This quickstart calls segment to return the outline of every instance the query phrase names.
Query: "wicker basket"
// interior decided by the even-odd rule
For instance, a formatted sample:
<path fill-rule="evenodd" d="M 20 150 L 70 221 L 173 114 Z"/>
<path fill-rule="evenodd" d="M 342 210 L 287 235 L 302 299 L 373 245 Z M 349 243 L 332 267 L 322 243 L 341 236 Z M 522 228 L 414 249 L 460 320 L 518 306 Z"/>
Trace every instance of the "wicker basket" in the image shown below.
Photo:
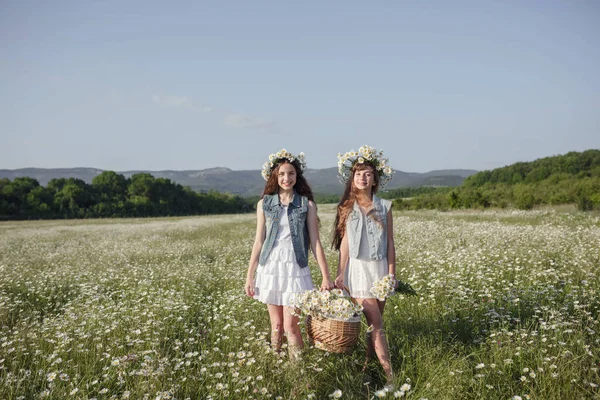
<path fill-rule="evenodd" d="M 342 321 L 316 316 L 308 315 L 306 322 L 306 328 L 309 343 L 317 348 L 330 352 L 339 353 L 345 353 L 350 352 L 356 343 L 360 332 L 360 320 L 352 321 Z"/>
<path fill-rule="evenodd" d="M 309 343 L 317 348 L 330 352 L 339 353 L 346 353 L 351 351 L 359 338 L 361 321 L 359 316 L 356 320 L 348 321 L 343 321 L 326 318 L 319 316 L 307 315 L 306 328 Z M 344 289 L 349 293 L 349 289 L 344 285 Z M 356 304 L 355 300 L 350 298 L 351 301 Z"/>

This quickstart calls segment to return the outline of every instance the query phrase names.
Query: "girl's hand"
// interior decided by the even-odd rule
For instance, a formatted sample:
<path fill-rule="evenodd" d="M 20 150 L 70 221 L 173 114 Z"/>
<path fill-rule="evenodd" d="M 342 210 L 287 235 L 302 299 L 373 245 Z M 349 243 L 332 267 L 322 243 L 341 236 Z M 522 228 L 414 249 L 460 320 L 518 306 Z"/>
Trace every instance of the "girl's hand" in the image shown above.
<path fill-rule="evenodd" d="M 253 279 L 249 278 L 248 278 L 245 285 L 245 291 L 247 296 L 252 297 L 253 297 L 255 293 L 254 294 L 255 283 Z"/>
<path fill-rule="evenodd" d="M 338 289 L 344 290 L 345 283 L 344 276 L 342 275 L 340 275 L 336 277 L 335 282 L 335 287 L 340 288 Z"/>
<path fill-rule="evenodd" d="M 330 290 L 334 288 L 334 284 L 331 281 L 329 277 L 324 277 L 321 284 L 320 289 L 321 291 Z"/>

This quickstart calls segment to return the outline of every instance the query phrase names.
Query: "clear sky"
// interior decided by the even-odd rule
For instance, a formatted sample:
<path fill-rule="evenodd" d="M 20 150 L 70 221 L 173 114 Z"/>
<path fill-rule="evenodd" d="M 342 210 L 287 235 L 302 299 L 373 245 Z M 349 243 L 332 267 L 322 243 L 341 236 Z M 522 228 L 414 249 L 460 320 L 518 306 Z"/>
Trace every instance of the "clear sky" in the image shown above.
<path fill-rule="evenodd" d="M 236 170 L 259 169 L 269 154 L 283 147 L 295 154 L 304 150 L 309 168 L 335 167 L 338 154 L 367 144 L 384 150 L 394 168 L 414 172 L 453 168 L 488 169 L 547 156 L 600 147 L 600 2 L 595 0 L 469 1 L 170 1 L 96 0 L 50 1 L 0 1 L 0 169 L 89 167 L 111 170 L 176 170 L 227 167 Z"/>

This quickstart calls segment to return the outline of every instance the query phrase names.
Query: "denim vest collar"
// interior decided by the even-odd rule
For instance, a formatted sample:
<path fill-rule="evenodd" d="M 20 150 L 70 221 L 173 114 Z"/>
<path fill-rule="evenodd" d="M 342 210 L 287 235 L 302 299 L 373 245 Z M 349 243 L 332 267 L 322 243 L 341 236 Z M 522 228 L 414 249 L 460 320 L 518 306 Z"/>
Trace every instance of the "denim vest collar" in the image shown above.
<path fill-rule="evenodd" d="M 293 206 L 296 208 L 300 207 L 302 203 L 302 196 L 299 195 L 295 189 L 294 188 L 292 201 L 288 204 Z M 279 196 L 279 194 L 277 193 L 269 196 L 269 199 L 270 205 L 275 206 L 280 206 L 281 204 Z M 265 195 L 265 199 L 267 196 L 269 195 Z"/>
<path fill-rule="evenodd" d="M 375 212 L 385 213 L 385 211 L 382 204 L 381 199 L 375 195 L 374 194 L 372 199 L 373 205 L 373 209 L 369 212 L 377 211 Z M 359 206 L 357 201 L 355 201 L 353 207 L 354 212 L 362 213 Z"/>

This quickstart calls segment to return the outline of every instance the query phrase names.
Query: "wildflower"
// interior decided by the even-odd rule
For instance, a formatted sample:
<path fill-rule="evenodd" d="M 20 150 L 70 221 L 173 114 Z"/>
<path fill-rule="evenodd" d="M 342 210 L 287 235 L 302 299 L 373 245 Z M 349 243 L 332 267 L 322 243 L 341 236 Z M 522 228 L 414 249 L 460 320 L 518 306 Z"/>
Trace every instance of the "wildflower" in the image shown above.
<path fill-rule="evenodd" d="M 481 369 L 485 367 L 485 364 L 484 363 L 481 363 L 477 364 L 475 368 L 477 369 Z"/>
<path fill-rule="evenodd" d="M 75 388 L 68 394 L 72 396 L 76 394 L 79 390 L 78 388 Z"/>
<path fill-rule="evenodd" d="M 340 389 L 336 389 L 333 393 L 328 396 L 337 399 L 342 397 L 342 391 Z"/>
<path fill-rule="evenodd" d="M 398 391 L 394 392 L 394 397 L 397 398 L 403 397 L 405 394 L 405 392 L 403 391 Z"/>
<path fill-rule="evenodd" d="M 374 394 L 376 397 L 381 398 L 385 397 L 387 394 L 388 393 L 384 390 L 379 390 L 374 393 Z"/>
<path fill-rule="evenodd" d="M 411 385 L 407 383 L 403 384 L 400 388 L 401 391 L 407 392 L 411 389 Z"/>
<path fill-rule="evenodd" d="M 49 382 L 53 382 L 57 375 L 57 373 L 53 372 L 46 374 L 47 380 Z"/>

